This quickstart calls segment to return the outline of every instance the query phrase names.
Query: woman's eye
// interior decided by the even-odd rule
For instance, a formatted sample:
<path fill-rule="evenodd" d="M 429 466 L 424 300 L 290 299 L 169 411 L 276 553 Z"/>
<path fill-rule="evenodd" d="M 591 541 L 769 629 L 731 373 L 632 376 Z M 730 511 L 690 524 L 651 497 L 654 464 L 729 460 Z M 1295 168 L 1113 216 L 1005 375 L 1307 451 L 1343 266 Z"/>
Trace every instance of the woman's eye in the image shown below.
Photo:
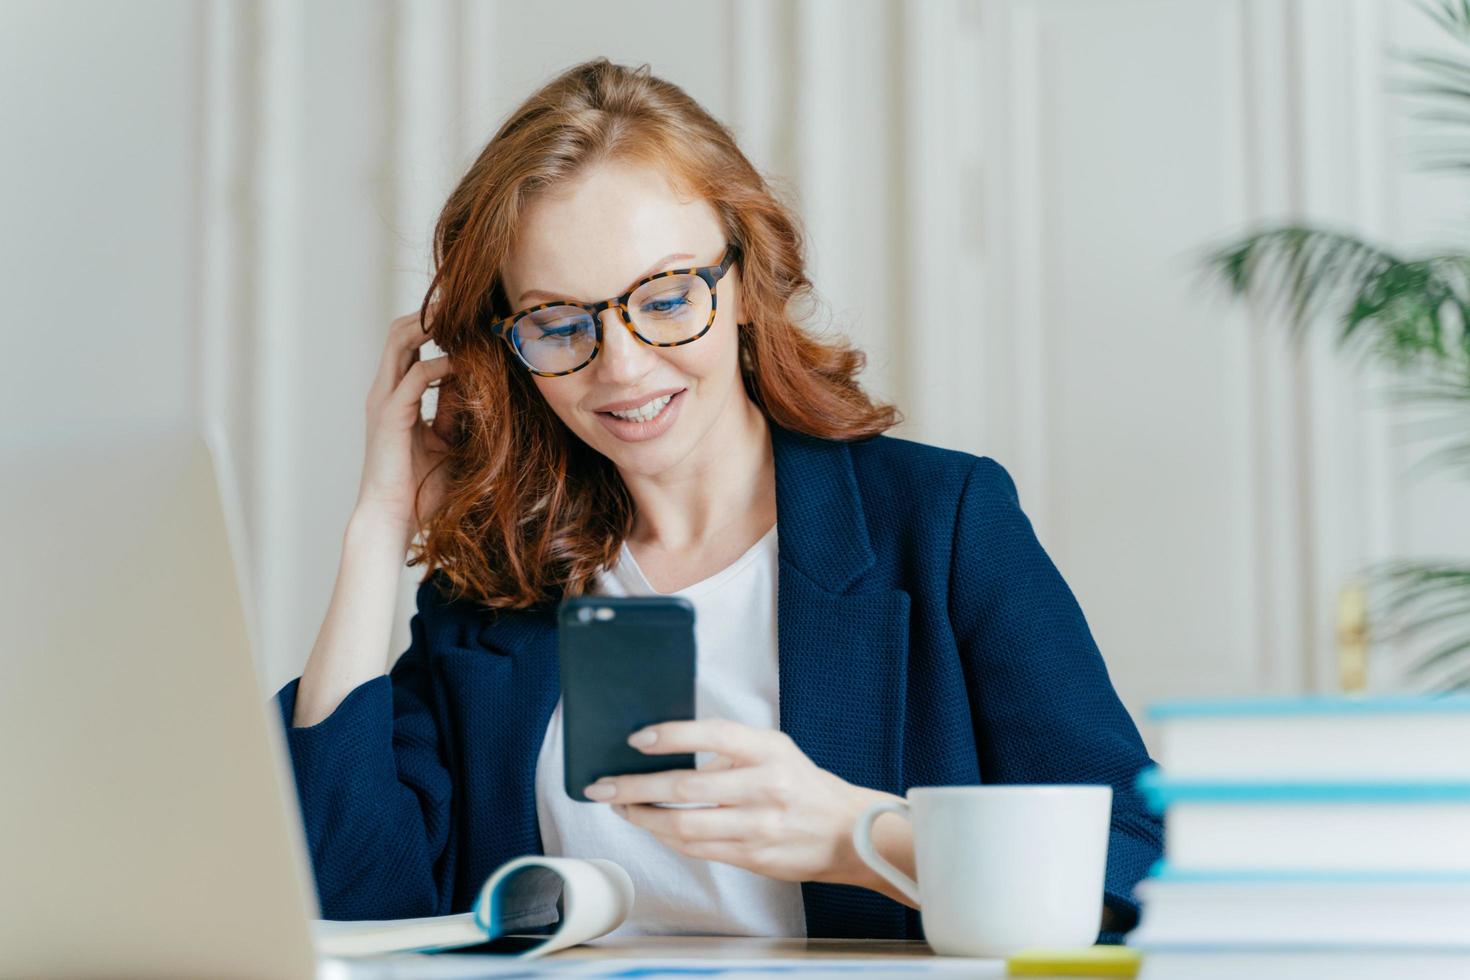
<path fill-rule="evenodd" d="M 656 315 L 677 312 L 688 306 L 687 295 L 663 297 L 643 303 L 639 308 L 644 312 Z"/>

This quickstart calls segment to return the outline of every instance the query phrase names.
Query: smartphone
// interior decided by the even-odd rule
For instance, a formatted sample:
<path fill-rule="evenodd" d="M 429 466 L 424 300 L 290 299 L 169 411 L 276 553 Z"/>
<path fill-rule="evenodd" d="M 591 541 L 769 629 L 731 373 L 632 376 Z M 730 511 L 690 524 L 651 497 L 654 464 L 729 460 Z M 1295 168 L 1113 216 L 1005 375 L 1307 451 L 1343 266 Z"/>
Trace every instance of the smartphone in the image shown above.
<path fill-rule="evenodd" d="M 695 718 L 695 609 L 688 599 L 677 596 L 602 597 L 585 595 L 563 599 L 558 611 L 560 673 L 563 704 L 564 787 L 569 798 L 592 803 L 582 790 L 602 776 L 695 768 L 695 753 L 649 755 L 626 743 L 627 736 L 650 724 Z"/>

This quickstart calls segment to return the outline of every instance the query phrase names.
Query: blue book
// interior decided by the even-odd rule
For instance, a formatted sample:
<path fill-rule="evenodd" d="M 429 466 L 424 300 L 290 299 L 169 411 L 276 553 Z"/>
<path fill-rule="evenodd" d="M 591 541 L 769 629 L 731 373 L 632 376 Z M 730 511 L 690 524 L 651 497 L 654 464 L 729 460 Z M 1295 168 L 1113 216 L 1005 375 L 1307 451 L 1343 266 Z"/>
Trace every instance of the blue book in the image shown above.
<path fill-rule="evenodd" d="M 1470 705 L 1470 695 L 1404 696 L 1343 697 L 1339 696 L 1181 700 L 1153 704 L 1147 713 L 1156 735 L 1151 741 L 1155 757 L 1172 780 L 1270 782 L 1285 781 L 1436 783 L 1470 781 Z"/>
<path fill-rule="evenodd" d="M 1127 938 L 1128 945 L 1144 949 L 1150 957 L 1155 951 L 1188 949 L 1239 950 L 1245 949 L 1356 950 L 1431 949 L 1470 957 L 1470 873 L 1407 873 L 1346 871 L 1324 873 L 1239 871 L 1226 873 L 1187 871 L 1161 861 L 1135 891 L 1143 906 L 1141 923 Z"/>
<path fill-rule="evenodd" d="M 1136 783 L 1152 810 L 1166 815 L 1165 858 L 1180 873 L 1228 872 L 1418 874 L 1470 872 L 1470 781 L 1283 780 L 1180 780 L 1152 768 L 1140 774 Z"/>

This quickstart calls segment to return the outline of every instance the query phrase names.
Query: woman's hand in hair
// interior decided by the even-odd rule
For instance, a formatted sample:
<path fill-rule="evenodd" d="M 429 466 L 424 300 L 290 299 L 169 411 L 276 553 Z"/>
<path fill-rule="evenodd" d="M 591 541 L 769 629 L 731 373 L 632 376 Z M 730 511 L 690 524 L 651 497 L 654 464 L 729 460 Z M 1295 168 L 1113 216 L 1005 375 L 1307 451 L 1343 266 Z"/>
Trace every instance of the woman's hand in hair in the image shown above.
<path fill-rule="evenodd" d="M 329 607 L 297 687 L 292 726 L 311 727 L 327 719 L 354 689 L 384 674 L 405 552 L 426 517 L 442 506 L 446 481 L 433 469 L 448 449 L 453 412 L 445 410 L 447 386 L 440 386 L 440 409 L 432 426 L 420 420 L 420 400 L 432 381 L 451 378 L 449 358 L 420 361 L 420 348 L 429 338 L 416 315 L 395 319 L 367 400 L 366 452 L 358 500 L 343 536 L 343 552 Z M 424 483 L 417 516 L 414 507 L 415 490 Z"/>
<path fill-rule="evenodd" d="M 420 527 L 441 507 L 446 494 L 442 462 L 451 438 L 452 363 L 448 356 L 421 360 L 421 347 L 430 339 L 417 312 L 393 320 L 366 404 L 366 452 L 355 515 L 401 527 L 406 546 Z M 432 423 L 421 417 L 421 401 L 428 388 L 439 381 L 439 408 Z M 422 482 L 423 486 L 415 512 L 415 494 Z"/>
<path fill-rule="evenodd" d="M 872 803 L 897 797 L 854 785 L 813 763 L 785 732 L 720 719 L 655 723 L 628 740 L 647 754 L 715 752 L 710 766 L 601 778 L 591 786 L 611 785 L 615 794 L 605 798 L 626 820 L 647 830 L 668 847 L 685 855 L 732 864 L 778 880 L 838 882 L 874 888 L 905 902 L 860 860 L 851 841 L 856 818 Z M 874 838 L 879 848 L 894 864 L 912 870 L 912 841 L 894 824 Z M 715 803 L 701 808 L 663 808 L 653 803 Z M 657 737 L 650 745 L 639 745 L 634 739 L 649 731 Z"/>

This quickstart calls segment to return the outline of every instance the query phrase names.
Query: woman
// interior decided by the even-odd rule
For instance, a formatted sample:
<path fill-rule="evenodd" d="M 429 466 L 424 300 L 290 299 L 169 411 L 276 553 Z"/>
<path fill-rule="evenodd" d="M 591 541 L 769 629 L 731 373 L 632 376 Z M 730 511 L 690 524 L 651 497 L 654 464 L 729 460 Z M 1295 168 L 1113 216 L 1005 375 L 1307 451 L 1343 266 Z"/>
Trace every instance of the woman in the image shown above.
<path fill-rule="evenodd" d="M 787 310 L 810 293 L 798 227 L 721 126 L 675 86 L 600 58 L 567 70 L 513 112 L 452 194 L 435 229 L 435 275 L 421 312 L 394 322 L 368 402 L 367 458 L 328 614 L 303 674 L 278 692 L 324 916 L 384 919 L 464 911 L 496 866 L 525 852 L 615 857 L 635 878 L 637 907 L 619 932 L 922 938 L 917 911 L 855 856 L 849 834 L 859 812 L 914 785 L 1028 782 L 1111 783 L 1115 797 L 1102 926 L 1106 940 L 1135 922 L 1131 889 L 1160 853 L 1161 829 L 1131 787 L 1149 757 L 1116 695 L 1078 604 L 1032 532 L 1007 471 L 994 460 L 881 435 L 899 416 L 858 388 L 862 353 L 802 331 Z M 573 802 L 563 791 L 554 611 L 561 596 L 583 593 L 688 595 L 697 609 L 698 719 L 651 725 L 648 753 L 696 752 L 696 769 L 599 780 L 602 803 Z M 430 573 L 418 590 L 410 649 L 384 674 L 398 571 L 411 544 Z M 876 825 L 879 850 L 912 875 L 914 849 L 907 822 L 887 814 Z M 420 420 L 420 397 L 441 381 L 434 422 Z M 448 356 L 418 359 L 429 335 Z M 659 801 L 703 801 L 716 807 L 664 808 Z"/>

